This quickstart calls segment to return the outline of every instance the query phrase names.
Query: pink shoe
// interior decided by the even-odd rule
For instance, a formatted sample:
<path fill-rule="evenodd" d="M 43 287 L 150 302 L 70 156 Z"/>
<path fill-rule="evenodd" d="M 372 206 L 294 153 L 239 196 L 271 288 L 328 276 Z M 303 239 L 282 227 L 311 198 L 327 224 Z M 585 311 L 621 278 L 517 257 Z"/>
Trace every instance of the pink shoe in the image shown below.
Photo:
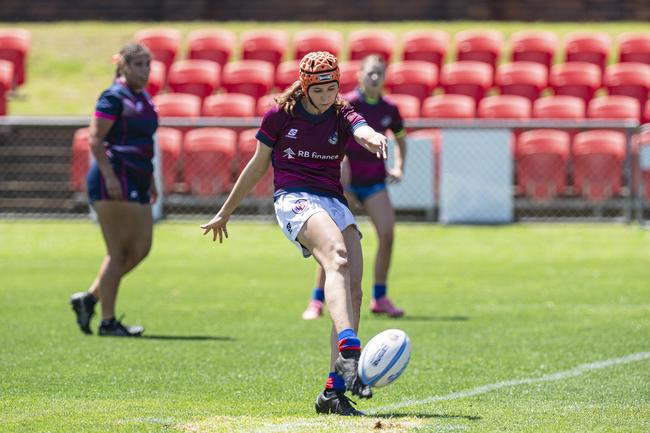
<path fill-rule="evenodd" d="M 386 314 L 391 317 L 396 318 L 404 316 L 404 310 L 396 308 L 388 298 L 385 296 L 378 299 L 372 299 L 371 304 L 371 311 L 376 314 Z"/>
<path fill-rule="evenodd" d="M 302 317 L 305 320 L 313 320 L 319 318 L 323 313 L 323 302 L 318 300 L 312 299 L 309 304 L 305 311 L 303 312 Z"/>

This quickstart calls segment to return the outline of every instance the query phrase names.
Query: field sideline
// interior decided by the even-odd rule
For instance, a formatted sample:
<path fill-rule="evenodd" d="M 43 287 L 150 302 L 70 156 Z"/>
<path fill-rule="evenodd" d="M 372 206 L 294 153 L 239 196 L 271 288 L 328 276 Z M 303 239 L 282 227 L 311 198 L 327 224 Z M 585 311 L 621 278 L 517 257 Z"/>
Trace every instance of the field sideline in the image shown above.
<path fill-rule="evenodd" d="M 199 222 L 165 222 L 156 227 L 153 252 L 140 269 L 125 279 L 117 308 L 127 323 L 146 325 L 145 339 L 114 339 L 83 336 L 77 329 L 66 299 L 72 292 L 85 289 L 93 277 L 103 252 L 98 227 L 86 221 L 0 221 L 0 346 L 0 432 L 214 432 L 253 431 L 538 432 L 645 432 L 650 430 L 650 233 L 630 225 L 515 225 L 499 227 L 477 227 L 399 224 L 391 285 L 394 297 L 408 312 L 402 321 L 373 317 L 364 309 L 360 337 L 365 341 L 384 328 L 403 328 L 413 340 L 413 360 L 403 376 L 392 386 L 378 390 L 371 401 L 358 401 L 360 409 L 376 414 L 372 418 L 348 419 L 315 416 L 312 402 L 325 380 L 329 320 L 306 322 L 299 319 L 312 285 L 313 262 L 302 259 L 273 223 L 231 222 L 227 245 L 216 245 L 200 235 Z M 370 259 L 376 242 L 369 225 L 363 224 L 365 257 Z M 365 288 L 369 286 L 372 261 L 366 259 Z"/>

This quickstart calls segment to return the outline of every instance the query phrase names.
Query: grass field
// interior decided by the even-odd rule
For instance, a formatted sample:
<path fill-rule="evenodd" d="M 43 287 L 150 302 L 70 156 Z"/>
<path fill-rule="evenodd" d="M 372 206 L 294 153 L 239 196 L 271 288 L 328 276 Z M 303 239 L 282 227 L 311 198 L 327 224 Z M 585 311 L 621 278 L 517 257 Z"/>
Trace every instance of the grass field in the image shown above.
<path fill-rule="evenodd" d="M 175 28 L 181 31 L 185 42 L 189 32 L 196 29 L 213 27 L 230 29 L 238 33 L 257 28 L 269 28 L 284 29 L 290 33 L 309 28 L 329 28 L 341 31 L 346 39 L 351 31 L 367 28 L 387 29 L 398 35 L 413 29 L 432 28 L 444 30 L 453 35 L 459 31 L 476 28 L 492 28 L 502 31 L 506 40 L 502 60 L 509 60 L 508 39 L 512 32 L 525 29 L 543 29 L 556 32 L 560 38 L 570 32 L 580 30 L 594 30 L 608 32 L 615 42 L 609 61 L 617 62 L 616 38 L 619 34 L 628 31 L 648 31 L 648 24 L 643 22 L 573 23 L 474 22 L 412 22 L 350 22 L 342 23 L 320 22 L 275 22 L 271 23 L 249 22 L 172 22 L 150 23 L 136 22 L 118 23 L 96 22 L 18 23 L 0 23 L 0 27 L 21 27 L 32 31 L 33 42 L 28 61 L 28 81 L 19 91 L 19 97 L 9 101 L 9 114 L 14 115 L 72 115 L 89 116 L 101 91 L 109 85 L 114 68 L 110 63 L 111 56 L 125 43 L 132 40 L 134 34 L 137 30 L 154 26 Z M 401 45 L 395 47 L 394 60 L 401 56 Z M 563 50 L 559 46 L 556 61 L 563 61 Z M 453 60 L 453 41 L 447 60 Z M 240 51 L 236 46 L 233 59 L 237 58 Z M 186 50 L 184 44 L 180 56 L 184 58 Z M 344 50 L 340 58 L 345 59 L 348 53 Z"/>
<path fill-rule="evenodd" d="M 373 399 L 358 405 L 376 416 L 360 419 L 316 416 L 312 404 L 327 375 L 328 318 L 307 323 L 299 318 L 312 286 L 313 261 L 303 260 L 272 223 L 232 222 L 227 245 L 214 244 L 199 235 L 198 222 L 160 224 L 156 228 L 153 252 L 141 267 L 125 279 L 117 308 L 127 323 L 146 325 L 145 338 L 117 339 L 83 336 L 77 329 L 67 301 L 70 294 L 88 287 L 104 251 L 98 229 L 93 223 L 62 221 L 0 221 L 0 432 L 223 432 L 244 431 L 357 432 L 650 432 L 650 234 L 634 226 L 604 225 L 518 225 L 499 227 L 448 227 L 428 224 L 399 226 L 391 285 L 394 298 L 408 311 L 402 320 L 373 317 L 364 308 L 360 337 L 365 341 L 384 328 L 403 328 L 414 342 L 410 367 L 394 385 L 377 390 Z M 375 240 L 368 225 L 362 224 L 366 257 L 371 257 Z M 372 263 L 366 260 L 366 277 Z"/>

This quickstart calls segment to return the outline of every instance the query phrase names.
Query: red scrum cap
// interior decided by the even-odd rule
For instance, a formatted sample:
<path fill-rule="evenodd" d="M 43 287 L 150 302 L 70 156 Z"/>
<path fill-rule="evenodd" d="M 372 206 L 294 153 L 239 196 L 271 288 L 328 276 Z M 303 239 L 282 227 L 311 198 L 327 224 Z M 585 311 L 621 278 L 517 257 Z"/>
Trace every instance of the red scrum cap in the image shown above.
<path fill-rule="evenodd" d="M 339 82 L 340 73 L 336 57 L 327 51 L 318 51 L 306 54 L 300 62 L 299 73 L 299 77 L 304 94 L 308 96 L 308 88 L 313 85 L 334 82 Z"/>

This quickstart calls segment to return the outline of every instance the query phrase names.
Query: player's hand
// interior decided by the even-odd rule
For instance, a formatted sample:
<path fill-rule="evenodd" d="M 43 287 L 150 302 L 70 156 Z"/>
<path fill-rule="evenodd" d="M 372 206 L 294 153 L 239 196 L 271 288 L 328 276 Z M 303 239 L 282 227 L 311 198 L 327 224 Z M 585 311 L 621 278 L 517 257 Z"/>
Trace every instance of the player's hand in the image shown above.
<path fill-rule="evenodd" d="M 122 188 L 119 181 L 115 175 L 111 173 L 112 174 L 108 176 L 104 176 L 105 185 L 109 199 L 116 201 L 123 201 L 123 195 Z"/>
<path fill-rule="evenodd" d="M 387 137 L 380 133 L 375 132 L 372 136 L 368 138 L 367 142 L 369 149 L 375 153 L 379 159 L 387 159 Z"/>
<path fill-rule="evenodd" d="M 403 177 L 403 171 L 399 169 L 395 168 L 392 168 L 387 170 L 387 179 L 389 183 L 397 183 L 401 181 Z"/>
<path fill-rule="evenodd" d="M 208 222 L 209 223 L 199 226 L 204 230 L 203 235 L 207 234 L 211 231 L 213 231 L 213 242 L 216 241 L 217 237 L 219 238 L 219 243 L 223 243 L 223 237 L 228 238 L 228 234 L 226 225 L 229 218 L 229 216 L 225 216 L 218 213 Z"/>

